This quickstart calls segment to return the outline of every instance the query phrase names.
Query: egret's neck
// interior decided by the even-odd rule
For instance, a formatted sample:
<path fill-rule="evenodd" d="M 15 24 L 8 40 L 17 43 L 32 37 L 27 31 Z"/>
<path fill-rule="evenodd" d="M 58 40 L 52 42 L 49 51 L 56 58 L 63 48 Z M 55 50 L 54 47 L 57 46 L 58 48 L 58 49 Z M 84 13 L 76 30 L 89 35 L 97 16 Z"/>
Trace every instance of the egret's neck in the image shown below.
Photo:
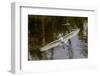
<path fill-rule="evenodd" d="M 62 42 L 64 42 L 64 41 L 63 37 L 61 37 L 58 39 Z"/>

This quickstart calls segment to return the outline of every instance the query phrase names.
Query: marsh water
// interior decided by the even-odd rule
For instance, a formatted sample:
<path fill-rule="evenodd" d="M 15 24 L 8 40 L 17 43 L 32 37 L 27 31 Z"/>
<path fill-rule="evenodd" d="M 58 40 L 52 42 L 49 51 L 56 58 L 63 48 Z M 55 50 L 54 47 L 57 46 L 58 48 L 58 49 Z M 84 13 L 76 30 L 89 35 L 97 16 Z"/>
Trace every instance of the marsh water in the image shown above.
<path fill-rule="evenodd" d="M 78 38 L 80 37 L 77 35 L 75 36 L 71 39 L 71 44 L 66 44 L 68 45 L 65 44 L 61 46 L 56 47 L 45 52 L 44 53 L 45 53 L 43 57 L 45 58 L 43 59 L 71 59 L 76 58 L 74 59 L 79 58 L 87 58 L 88 54 L 87 52 L 88 52 L 87 46 L 87 42 L 84 41 Z M 37 60 L 41 60 L 40 59 L 38 56 L 34 56 L 32 57 L 29 52 L 29 60 L 35 60 L 33 59 Z M 39 53 L 42 54 L 43 54 L 43 53 Z"/>
<path fill-rule="evenodd" d="M 64 59 L 73 59 L 88 58 L 88 27 L 87 18 L 68 17 L 65 18 L 61 17 L 45 17 L 47 20 L 47 24 L 46 21 L 44 22 L 43 23 L 44 18 L 43 16 L 38 17 L 37 15 L 36 17 L 32 16 L 28 17 L 30 18 L 29 29 L 29 38 L 27 39 L 29 39 L 28 43 L 29 41 L 28 50 L 28 60 L 47 60 Z M 56 40 L 56 36 L 57 36 L 56 34 L 67 30 L 68 32 L 68 28 L 70 30 L 76 27 L 77 26 L 73 26 L 71 25 L 76 24 L 79 29 L 80 29 L 79 33 L 70 39 L 68 40 L 67 44 L 61 45 L 63 46 L 58 46 L 42 52 L 41 53 L 40 49 L 46 42 L 47 44 L 55 40 Z M 62 19 L 62 22 L 66 22 L 66 19 L 68 23 L 68 19 L 69 20 L 71 28 L 68 26 L 62 26 L 62 23 L 59 22 L 59 20 L 61 21 Z M 42 29 L 42 35 L 41 33 L 40 29 L 41 31 Z M 39 20 L 40 20 L 41 23 L 39 23 Z M 36 33 L 38 34 L 40 35 L 36 35 Z M 37 18 L 38 20 L 36 20 Z"/>

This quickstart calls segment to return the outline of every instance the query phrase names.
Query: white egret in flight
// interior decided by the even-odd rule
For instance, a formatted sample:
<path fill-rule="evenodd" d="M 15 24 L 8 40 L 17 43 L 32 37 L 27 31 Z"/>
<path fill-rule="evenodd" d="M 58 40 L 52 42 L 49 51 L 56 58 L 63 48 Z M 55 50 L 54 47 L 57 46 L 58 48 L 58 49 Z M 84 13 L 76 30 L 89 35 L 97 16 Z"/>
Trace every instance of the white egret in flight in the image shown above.
<path fill-rule="evenodd" d="M 74 30 L 68 34 L 64 36 L 63 37 L 60 33 L 59 37 L 60 35 L 59 39 L 56 40 L 52 42 L 47 44 L 41 48 L 40 47 L 40 51 L 46 51 L 52 48 L 66 44 L 67 44 L 68 40 L 75 36 L 76 35 L 77 35 L 80 30 L 81 29 L 77 29 L 75 30 Z"/>

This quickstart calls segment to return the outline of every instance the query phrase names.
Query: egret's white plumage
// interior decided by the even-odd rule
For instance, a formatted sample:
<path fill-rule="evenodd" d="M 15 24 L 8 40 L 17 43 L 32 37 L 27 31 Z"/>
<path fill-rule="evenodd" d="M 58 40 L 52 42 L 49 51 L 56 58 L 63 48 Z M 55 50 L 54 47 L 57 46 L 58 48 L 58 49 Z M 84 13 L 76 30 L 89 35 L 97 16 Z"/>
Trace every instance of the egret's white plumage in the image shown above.
<path fill-rule="evenodd" d="M 81 30 L 79 29 L 75 29 L 77 30 L 74 30 L 70 33 L 64 36 L 61 36 L 61 33 L 59 36 L 60 38 L 59 39 L 54 41 L 50 43 L 49 43 L 41 48 L 40 47 L 40 51 L 45 51 L 55 47 L 60 46 L 66 44 L 67 44 L 69 38 L 70 39 L 73 37 L 77 34 L 79 34 L 77 33 Z"/>

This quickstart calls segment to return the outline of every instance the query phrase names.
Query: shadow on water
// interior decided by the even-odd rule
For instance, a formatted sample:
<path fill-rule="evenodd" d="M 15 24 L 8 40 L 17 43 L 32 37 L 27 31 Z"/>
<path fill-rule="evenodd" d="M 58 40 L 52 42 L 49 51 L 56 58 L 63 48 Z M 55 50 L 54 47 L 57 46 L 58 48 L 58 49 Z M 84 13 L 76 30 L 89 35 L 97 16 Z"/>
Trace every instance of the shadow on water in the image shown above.
<path fill-rule="evenodd" d="M 73 51 L 72 47 L 71 40 L 69 40 L 69 44 L 68 49 L 69 59 L 72 59 L 73 57 Z"/>

